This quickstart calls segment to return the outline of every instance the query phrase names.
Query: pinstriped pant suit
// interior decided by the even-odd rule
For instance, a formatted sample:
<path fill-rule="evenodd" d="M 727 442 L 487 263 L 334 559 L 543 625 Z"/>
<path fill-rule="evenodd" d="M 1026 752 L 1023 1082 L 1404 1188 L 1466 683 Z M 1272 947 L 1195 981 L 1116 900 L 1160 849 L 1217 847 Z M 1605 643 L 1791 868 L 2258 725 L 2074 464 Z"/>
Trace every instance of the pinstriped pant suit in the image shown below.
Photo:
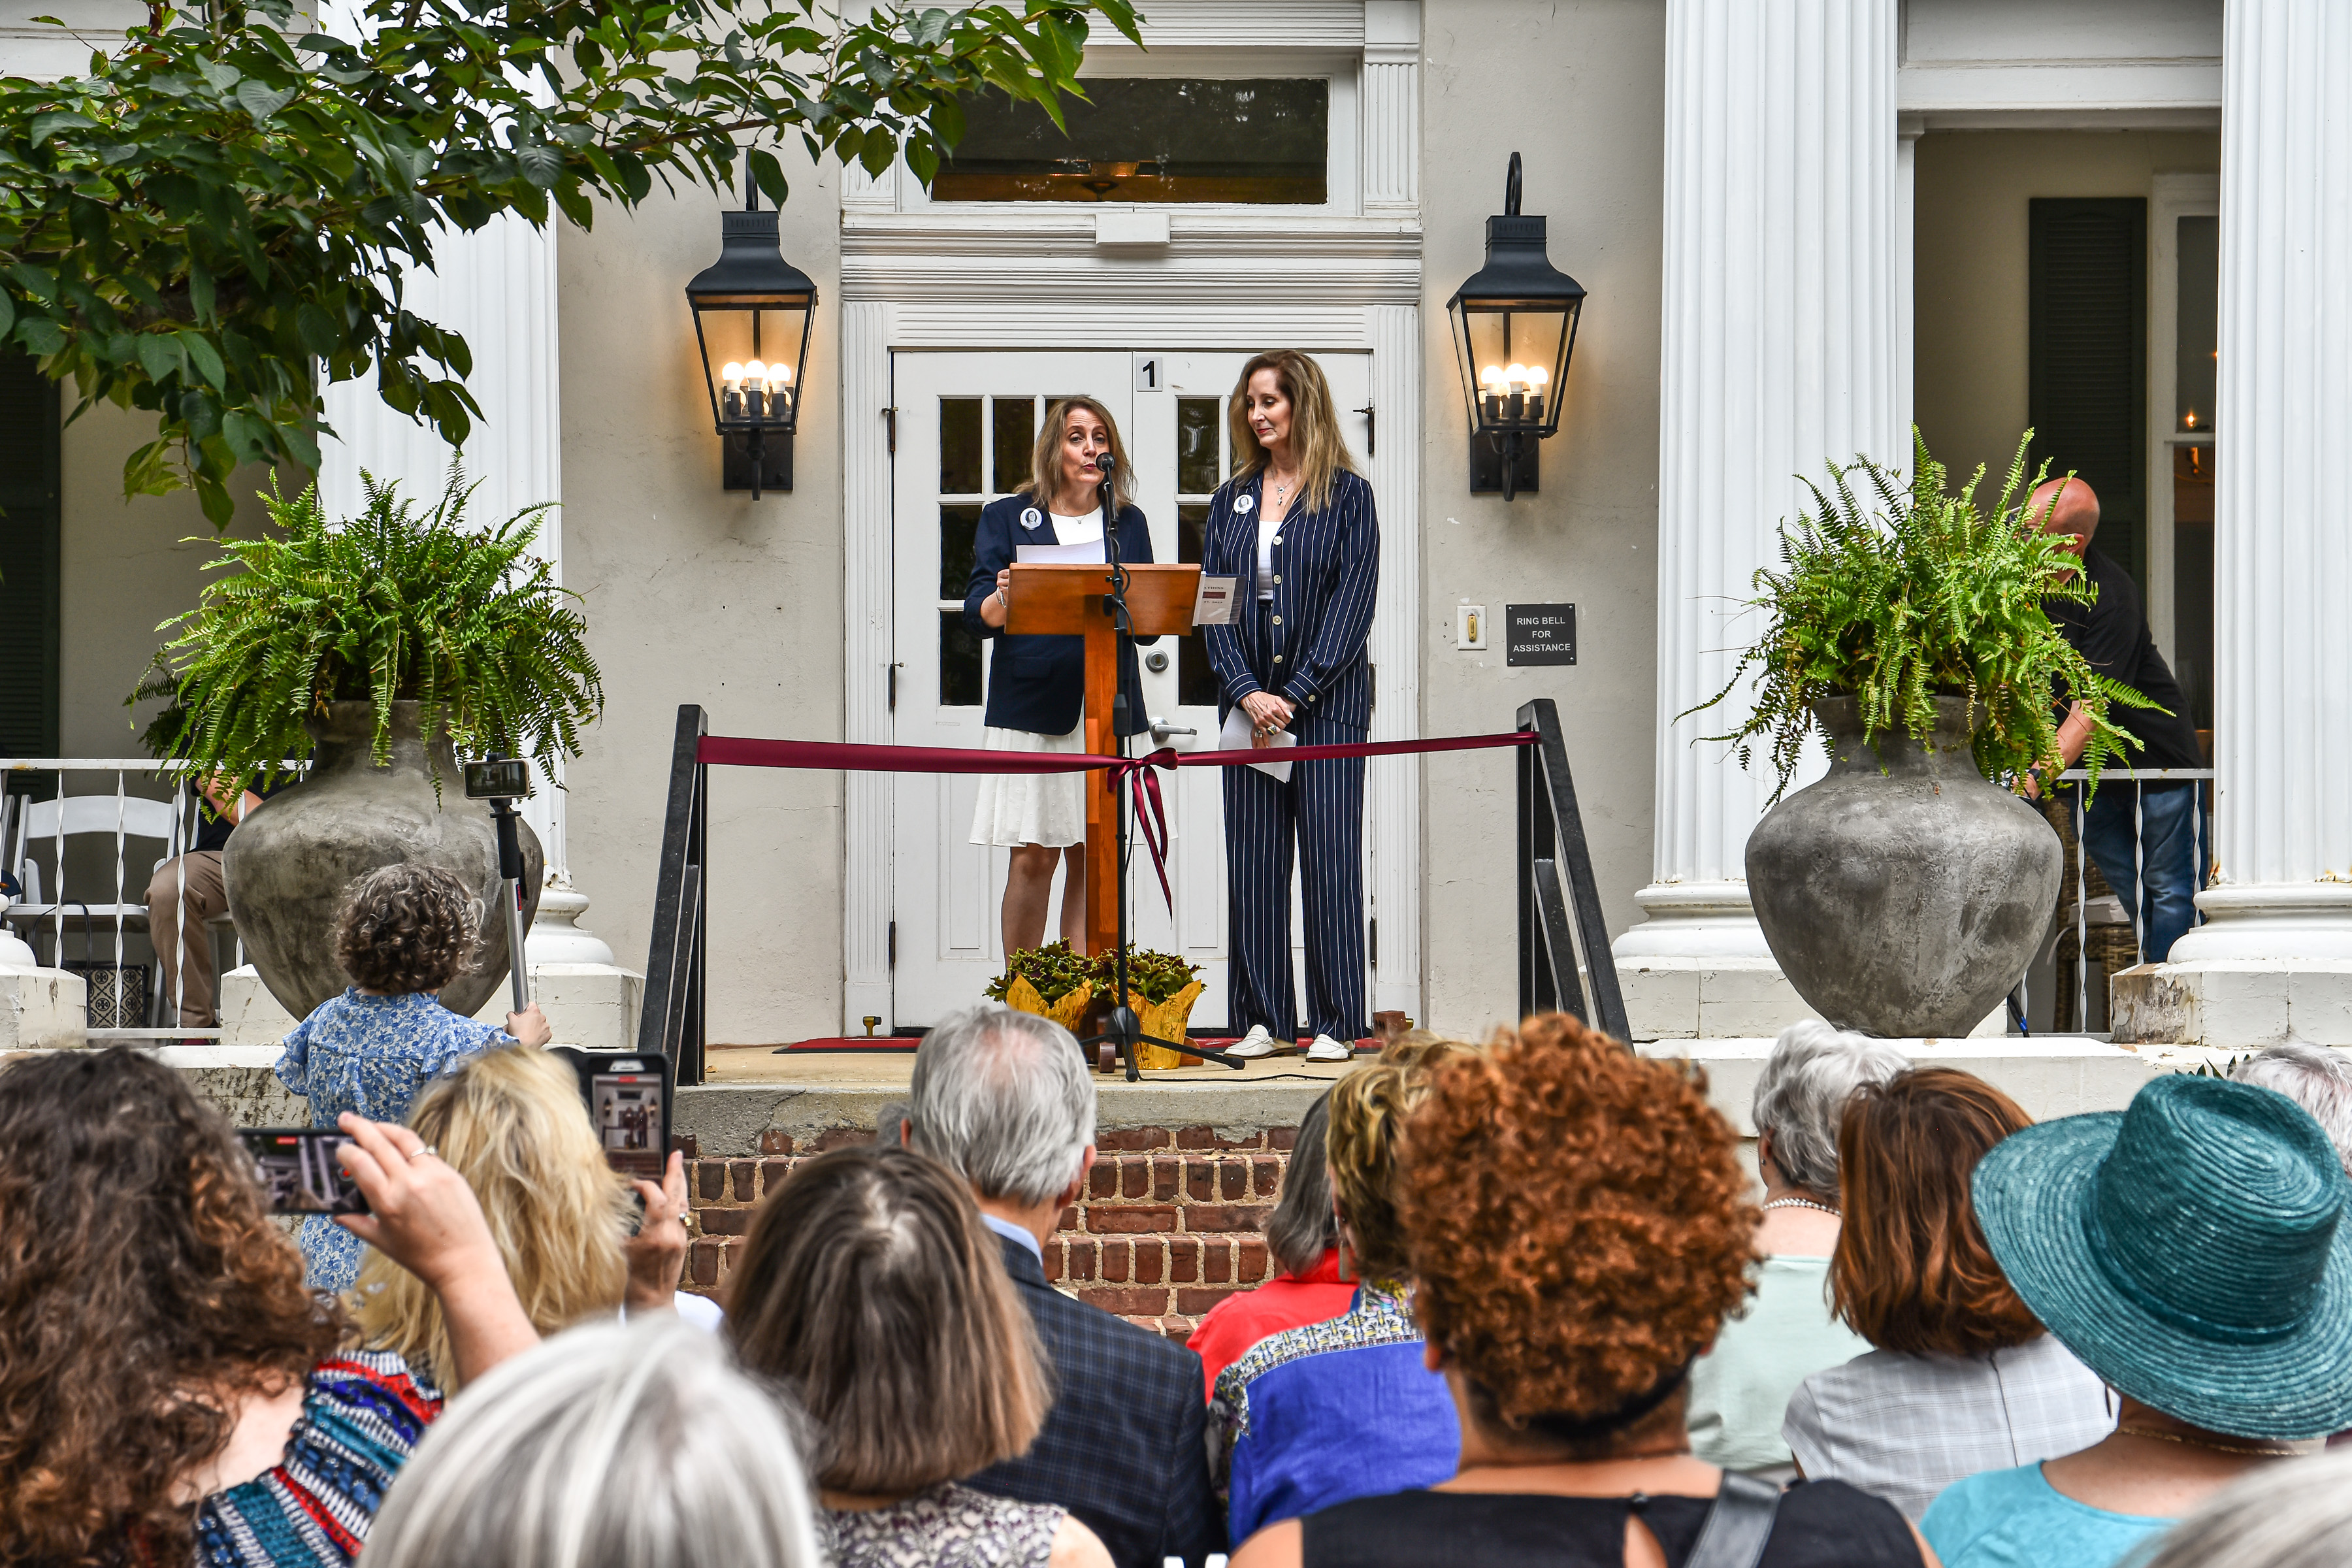
<path fill-rule="evenodd" d="M 1203 539 L 1203 574 L 1239 578 L 1235 622 L 1202 628 L 1208 655 L 1218 678 L 1220 721 L 1249 693 L 1263 690 L 1289 701 L 1296 709 L 1288 727 L 1305 745 L 1361 742 L 1368 735 L 1371 693 L 1367 648 L 1379 575 L 1379 540 L 1373 494 L 1366 479 L 1344 469 L 1336 474 L 1328 503 L 1317 510 L 1295 501 L 1270 543 L 1272 600 L 1258 596 L 1260 473 L 1228 481 L 1214 496 Z M 1299 863 L 1307 986 L 1306 1032 L 1351 1043 L 1368 1034 L 1361 845 L 1365 763 L 1361 758 L 1297 763 L 1286 784 L 1246 766 L 1222 769 L 1229 889 L 1229 1026 L 1238 1034 L 1263 1024 L 1276 1042 L 1295 1041 L 1299 1034 L 1290 962 L 1289 891 L 1294 851 Z"/>

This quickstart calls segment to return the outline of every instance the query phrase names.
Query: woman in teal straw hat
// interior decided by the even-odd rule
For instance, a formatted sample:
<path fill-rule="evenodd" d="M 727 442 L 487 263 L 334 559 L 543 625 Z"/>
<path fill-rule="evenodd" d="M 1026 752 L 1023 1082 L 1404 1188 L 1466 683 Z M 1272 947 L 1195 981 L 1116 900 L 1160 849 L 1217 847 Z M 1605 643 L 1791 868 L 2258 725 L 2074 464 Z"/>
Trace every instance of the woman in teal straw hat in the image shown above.
<path fill-rule="evenodd" d="M 2014 1289 L 2047 1328 L 2121 1396 L 2116 1433 L 2090 1447 L 2043 1463 L 1975 1476 L 1948 1489 L 1927 1511 L 1922 1530 L 1948 1568 L 2106 1568 L 2247 1471 L 2319 1452 L 2326 1436 L 2352 1424 L 2352 1185 L 2320 1125 L 2285 1095 L 2248 1084 L 2178 1075 L 2146 1085 L 2125 1112 L 2075 1116 L 2015 1132 L 1979 1162 L 1972 1184 L 1973 1203 L 1992 1250 Z"/>

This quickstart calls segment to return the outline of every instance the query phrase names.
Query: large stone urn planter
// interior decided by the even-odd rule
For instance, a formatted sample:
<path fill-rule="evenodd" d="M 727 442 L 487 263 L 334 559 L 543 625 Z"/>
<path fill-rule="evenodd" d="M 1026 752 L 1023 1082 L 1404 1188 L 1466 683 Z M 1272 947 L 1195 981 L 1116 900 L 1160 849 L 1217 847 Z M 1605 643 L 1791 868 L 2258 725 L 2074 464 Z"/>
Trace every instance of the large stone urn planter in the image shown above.
<path fill-rule="evenodd" d="M 1775 806 L 1752 833 L 1745 852 L 1752 904 L 1774 958 L 1804 1000 L 1832 1024 L 1883 1037 L 1966 1037 L 2017 984 L 2042 940 L 2055 905 L 2063 858 L 2057 837 L 2031 805 L 1982 778 L 1973 762 L 1965 699 L 1939 696 L 1932 743 L 1926 747 L 1904 731 L 1883 732 L 1868 746 L 1855 700 L 1843 697 L 1815 704 L 1815 717 L 1829 735 L 1832 757 L 1829 774 Z"/>
<path fill-rule="evenodd" d="M 360 875 L 394 863 L 424 863 L 449 869 L 477 891 L 482 912 L 479 933 L 458 976 L 440 993 L 444 1005 L 470 1016 L 499 989 L 508 973 L 507 925 L 503 917 L 495 827 L 487 804 L 464 797 L 463 776 L 446 731 L 427 744 L 420 733 L 420 704 L 404 700 L 394 704 L 391 764 L 377 768 L 370 758 L 373 703 L 340 700 L 305 724 L 315 744 L 311 770 L 302 784 L 268 799 L 230 837 L 225 857 L 225 880 L 232 918 L 251 961 L 275 999 L 298 1019 L 351 984 L 335 956 L 335 926 L 346 889 Z M 537 904 L 544 869 L 542 848 L 528 824 L 521 824 L 527 927 Z M 438 768 L 441 788 L 437 800 L 427 758 Z"/>

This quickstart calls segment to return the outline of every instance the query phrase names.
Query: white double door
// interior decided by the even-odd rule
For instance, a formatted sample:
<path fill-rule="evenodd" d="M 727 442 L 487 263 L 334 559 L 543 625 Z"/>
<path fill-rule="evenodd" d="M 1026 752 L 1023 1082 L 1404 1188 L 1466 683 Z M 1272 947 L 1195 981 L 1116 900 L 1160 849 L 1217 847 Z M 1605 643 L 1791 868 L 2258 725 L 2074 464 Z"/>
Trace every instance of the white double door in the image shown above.
<path fill-rule="evenodd" d="M 1024 485 L 1044 410 L 1059 396 L 1088 395 L 1112 411 L 1129 457 L 1135 499 L 1148 517 L 1155 561 L 1198 563 L 1210 496 L 1232 468 L 1224 410 L 1245 353 L 1042 351 L 894 353 L 892 399 L 898 421 L 893 481 L 894 738 L 898 744 L 982 749 L 989 664 L 996 643 L 970 637 L 961 615 L 980 511 Z M 969 843 L 979 776 L 903 774 L 894 777 L 892 864 L 894 1022 L 921 1027 L 977 1001 L 1003 966 L 1000 910 L 1010 853 Z M 1192 1013 L 1196 1025 L 1226 1023 L 1226 893 L 1219 770 L 1195 767 L 1160 775 L 1171 840 L 1167 869 L 1172 900 L 1165 902 L 1140 834 L 1134 836 L 1128 883 L 1130 940 L 1202 965 L 1205 992 Z M 1215 685 L 1199 637 L 1166 637 L 1142 652 L 1146 714 L 1160 727 L 1133 748 L 1215 749 Z M 1368 355 L 1319 354 L 1352 447 L 1364 450 Z M 1057 878 L 1047 937 L 1059 930 L 1061 885 Z M 1378 830 L 1366 821 L 1367 887 Z M 1303 963 L 1294 888 L 1294 966 Z"/>

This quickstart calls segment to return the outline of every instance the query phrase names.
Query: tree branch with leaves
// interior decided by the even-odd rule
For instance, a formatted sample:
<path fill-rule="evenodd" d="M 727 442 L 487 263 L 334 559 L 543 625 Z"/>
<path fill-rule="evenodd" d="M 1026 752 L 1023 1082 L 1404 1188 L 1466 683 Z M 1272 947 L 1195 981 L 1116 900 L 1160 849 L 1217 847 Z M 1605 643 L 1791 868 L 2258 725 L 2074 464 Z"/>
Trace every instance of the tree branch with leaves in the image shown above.
<path fill-rule="evenodd" d="M 368 0 L 357 38 L 299 32 L 291 0 L 258 0 L 183 13 L 158 5 L 114 53 L 92 52 L 87 74 L 51 82 L 0 76 L 0 342 L 37 354 L 43 372 L 79 389 L 71 418 L 103 402 L 153 414 L 157 435 L 125 461 L 127 495 L 193 486 L 216 529 L 233 514 L 229 476 L 242 463 L 319 465 L 319 386 L 374 372 L 383 402 L 460 445 L 480 410 L 465 385 L 472 357 L 461 336 L 408 309 L 403 283 L 448 230 L 475 231 L 502 214 L 592 227 L 598 197 L 629 208 L 680 184 L 732 191 L 740 170 L 780 205 L 790 193 L 774 152 L 744 141 L 796 132 L 809 153 L 883 173 L 898 155 L 926 185 L 963 131 L 962 96 L 986 88 L 1040 106 L 1059 125 L 1094 15 L 1139 43 L 1132 0 L 1025 0 L 952 10 L 882 5 L 853 23 L 804 0 Z"/>

